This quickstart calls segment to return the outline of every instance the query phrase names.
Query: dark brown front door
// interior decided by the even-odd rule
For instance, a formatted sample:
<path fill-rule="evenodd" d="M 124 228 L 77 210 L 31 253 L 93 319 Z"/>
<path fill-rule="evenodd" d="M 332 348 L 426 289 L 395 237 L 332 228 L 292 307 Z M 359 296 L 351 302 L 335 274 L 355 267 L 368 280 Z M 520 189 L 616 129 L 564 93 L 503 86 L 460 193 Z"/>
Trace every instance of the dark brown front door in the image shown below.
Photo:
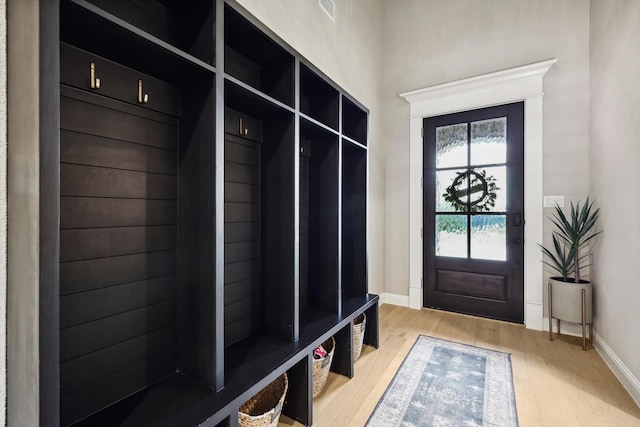
<path fill-rule="evenodd" d="M 424 121 L 424 306 L 520 323 L 523 322 L 524 193 L 523 164 L 523 102 L 429 118 Z"/>

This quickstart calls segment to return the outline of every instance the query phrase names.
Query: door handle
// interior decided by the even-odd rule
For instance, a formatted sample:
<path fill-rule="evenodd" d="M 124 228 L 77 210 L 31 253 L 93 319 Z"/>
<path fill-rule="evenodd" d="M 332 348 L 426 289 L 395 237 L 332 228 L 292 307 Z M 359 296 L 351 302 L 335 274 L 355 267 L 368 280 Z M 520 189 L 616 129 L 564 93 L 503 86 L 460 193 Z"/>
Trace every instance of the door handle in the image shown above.
<path fill-rule="evenodd" d="M 521 213 L 513 213 L 512 218 L 513 222 L 513 226 L 517 227 L 521 227 L 523 222 Z"/>

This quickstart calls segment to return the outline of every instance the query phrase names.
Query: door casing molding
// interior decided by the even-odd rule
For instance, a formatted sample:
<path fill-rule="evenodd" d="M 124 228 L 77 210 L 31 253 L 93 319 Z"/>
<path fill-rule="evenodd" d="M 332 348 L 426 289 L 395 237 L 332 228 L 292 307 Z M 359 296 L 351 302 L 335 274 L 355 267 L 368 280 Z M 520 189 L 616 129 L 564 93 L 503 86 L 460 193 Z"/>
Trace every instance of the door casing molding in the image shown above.
<path fill-rule="evenodd" d="M 510 103 L 524 101 L 524 123 L 525 201 L 524 218 L 526 222 L 524 244 L 524 322 L 528 329 L 543 330 L 543 272 L 538 244 L 543 241 L 543 93 L 543 77 L 558 59 L 544 61 L 399 94 L 410 104 L 409 210 L 409 307 L 420 310 L 423 303 L 422 270 L 423 254 L 422 245 L 423 197 L 422 182 L 423 160 L 423 141 L 422 134 L 423 118 Z"/>

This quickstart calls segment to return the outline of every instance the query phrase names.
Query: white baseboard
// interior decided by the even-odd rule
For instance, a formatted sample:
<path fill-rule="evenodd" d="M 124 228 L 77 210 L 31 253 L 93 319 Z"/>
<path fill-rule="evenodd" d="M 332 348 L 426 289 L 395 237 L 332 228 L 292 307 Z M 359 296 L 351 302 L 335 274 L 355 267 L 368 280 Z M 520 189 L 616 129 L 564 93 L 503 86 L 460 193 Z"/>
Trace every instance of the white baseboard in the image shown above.
<path fill-rule="evenodd" d="M 409 308 L 420 310 L 423 306 L 423 291 L 421 287 L 415 287 L 409 286 Z"/>
<path fill-rule="evenodd" d="M 537 302 L 527 301 L 525 305 L 525 325 L 527 329 L 538 330 L 538 331 L 543 330 L 543 308 L 541 302 Z"/>
<path fill-rule="evenodd" d="M 405 307 L 409 307 L 409 297 L 405 295 L 396 294 L 383 292 L 379 296 L 380 300 L 380 304 L 388 304 L 400 306 Z"/>
<path fill-rule="evenodd" d="M 594 334 L 594 347 L 618 379 L 629 393 L 637 405 L 640 407 L 640 382 L 619 358 L 596 331 Z"/>

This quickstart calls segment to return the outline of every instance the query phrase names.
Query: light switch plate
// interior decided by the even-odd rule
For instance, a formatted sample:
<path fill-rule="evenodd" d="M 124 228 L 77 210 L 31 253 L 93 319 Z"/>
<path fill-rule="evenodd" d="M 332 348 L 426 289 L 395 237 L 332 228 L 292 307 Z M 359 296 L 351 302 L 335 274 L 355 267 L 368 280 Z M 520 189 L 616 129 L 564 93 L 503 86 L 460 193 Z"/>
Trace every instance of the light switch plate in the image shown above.
<path fill-rule="evenodd" d="M 555 207 L 557 203 L 558 207 L 564 207 L 564 196 L 560 195 L 550 195 L 548 196 L 544 196 L 543 205 L 545 207 Z"/>

